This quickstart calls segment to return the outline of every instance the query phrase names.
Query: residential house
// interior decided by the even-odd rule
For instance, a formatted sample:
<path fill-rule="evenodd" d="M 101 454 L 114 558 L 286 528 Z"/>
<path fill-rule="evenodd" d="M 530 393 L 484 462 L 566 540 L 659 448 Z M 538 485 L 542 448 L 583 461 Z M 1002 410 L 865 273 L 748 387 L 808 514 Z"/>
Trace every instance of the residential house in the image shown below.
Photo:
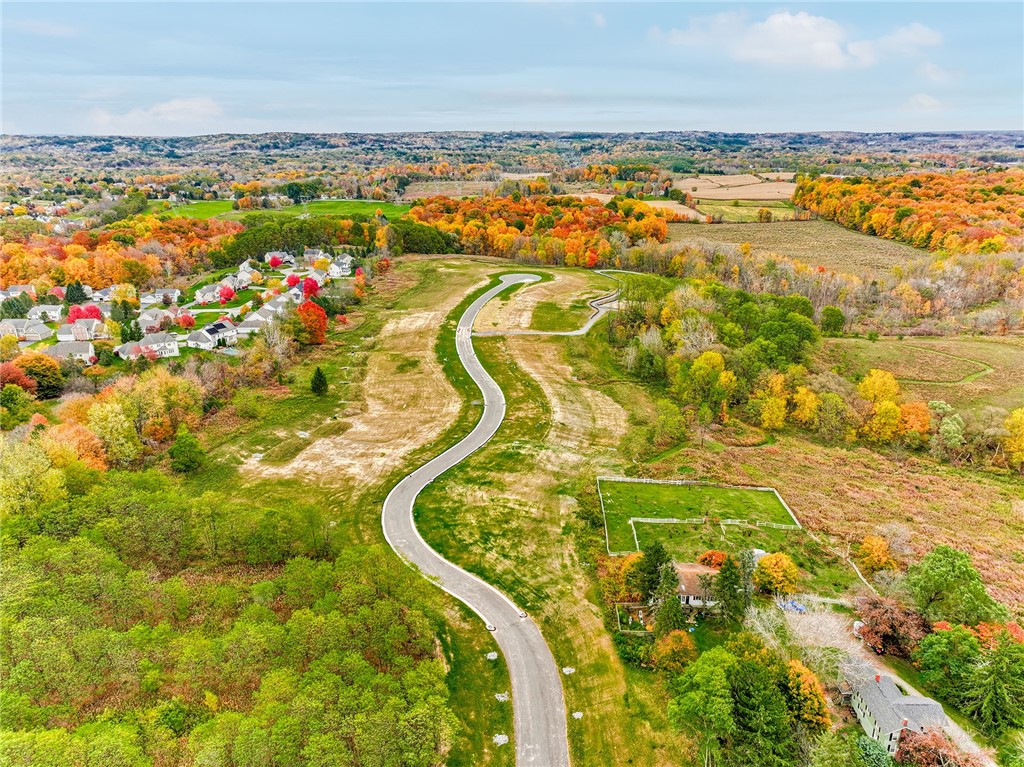
<path fill-rule="evenodd" d="M 702 609 L 711 607 L 717 604 L 716 600 L 710 595 L 709 590 L 702 582 L 712 580 L 719 573 L 716 569 L 696 563 L 673 563 L 679 583 L 678 595 L 683 606 Z"/>
<path fill-rule="evenodd" d="M 237 275 L 229 275 L 218 282 L 197 289 L 195 295 L 195 299 L 199 304 L 208 303 L 220 302 L 220 292 L 223 287 L 228 287 L 237 292 L 249 286 L 247 281 L 237 279 Z"/>
<path fill-rule="evenodd" d="M 90 299 L 97 302 L 110 302 L 112 297 L 112 287 L 107 287 L 101 289 L 93 290 L 90 296 L 87 292 L 87 295 Z"/>
<path fill-rule="evenodd" d="M 111 316 L 112 308 L 112 304 L 109 302 L 101 302 L 91 301 L 82 305 L 83 309 L 89 306 L 96 306 L 104 318 L 108 318 Z"/>
<path fill-rule="evenodd" d="M 248 314 L 243 322 L 239 323 L 236 327 L 237 334 L 243 336 L 247 336 L 260 331 L 269 323 L 274 319 L 275 315 L 274 311 L 265 306 L 258 310 Z"/>
<path fill-rule="evenodd" d="M 86 297 L 91 299 L 94 294 L 93 288 L 89 285 L 83 283 L 81 286 L 84 293 Z"/>
<path fill-rule="evenodd" d="M 314 269 L 309 272 L 308 277 L 316 281 L 318 285 L 322 287 L 327 280 L 328 276 L 327 272 L 322 270 Z"/>
<path fill-rule="evenodd" d="M 141 306 L 150 306 L 156 304 L 168 305 L 175 304 L 180 300 L 181 292 L 179 289 L 160 288 L 153 291 L 141 294 L 139 299 Z"/>
<path fill-rule="evenodd" d="M 82 318 L 73 323 L 60 325 L 57 330 L 57 342 L 88 341 L 110 338 L 104 321 L 91 318 Z"/>
<path fill-rule="evenodd" d="M 9 297 L 16 297 L 24 293 L 28 294 L 34 300 L 36 299 L 35 288 L 30 284 L 26 284 L 22 285 L 9 285 L 6 291 Z"/>
<path fill-rule="evenodd" d="M 907 695 L 898 687 L 891 677 L 877 674 L 869 681 L 853 686 L 851 705 L 866 734 L 885 747 L 890 755 L 896 754 L 903 731 L 910 730 L 922 733 L 929 729 L 945 727 L 948 722 L 941 705 L 932 699 L 916 695 Z"/>
<path fill-rule="evenodd" d="M 30 308 L 27 313 L 28 319 L 36 320 L 42 322 L 60 322 L 65 308 L 59 304 L 38 304 Z"/>
<path fill-rule="evenodd" d="M 94 347 L 92 343 L 87 341 L 64 341 L 48 347 L 44 348 L 42 352 L 55 359 L 60 360 L 71 358 L 80 361 L 86 364 L 92 364 L 96 356 Z"/>
<path fill-rule="evenodd" d="M 0 322 L 0 337 L 11 335 L 15 336 L 20 341 L 36 342 L 54 336 L 54 331 L 38 320 L 26 319 L 5 319 Z"/>
<path fill-rule="evenodd" d="M 238 277 L 245 279 L 246 284 L 250 284 L 262 274 L 258 268 L 252 263 L 251 259 L 247 259 L 239 265 L 238 272 Z"/>
<path fill-rule="evenodd" d="M 228 346 L 237 344 L 238 331 L 235 325 L 229 320 L 219 320 L 189 334 L 186 342 L 189 347 L 211 350 L 222 344 Z"/>
<path fill-rule="evenodd" d="M 166 317 L 172 316 L 171 313 L 164 309 L 154 307 L 143 311 L 139 314 L 138 321 L 140 327 L 144 333 L 159 331 L 161 324 Z"/>
<path fill-rule="evenodd" d="M 305 248 L 303 255 L 305 262 L 310 265 L 314 264 L 318 260 L 322 258 L 330 259 L 330 255 L 318 248 Z"/>
<path fill-rule="evenodd" d="M 328 275 L 332 278 L 350 277 L 352 273 L 354 265 L 354 260 L 351 255 L 344 253 L 334 259 L 329 266 L 328 271 Z"/>
<path fill-rule="evenodd" d="M 269 251 L 264 256 L 264 262 L 269 265 L 271 260 L 276 257 L 282 261 L 281 266 L 295 266 L 295 258 L 289 253 L 282 251 Z"/>
<path fill-rule="evenodd" d="M 129 342 L 115 348 L 115 353 L 124 359 L 134 360 L 143 355 L 151 354 L 161 358 L 179 356 L 180 352 L 177 339 L 169 333 L 165 332 L 147 334 L 139 341 Z"/>

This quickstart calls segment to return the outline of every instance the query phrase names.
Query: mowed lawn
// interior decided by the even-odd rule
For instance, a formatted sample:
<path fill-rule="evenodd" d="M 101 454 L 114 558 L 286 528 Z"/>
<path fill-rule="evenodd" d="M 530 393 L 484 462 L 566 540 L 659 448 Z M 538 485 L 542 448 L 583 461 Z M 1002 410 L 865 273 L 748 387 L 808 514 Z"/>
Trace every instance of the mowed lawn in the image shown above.
<path fill-rule="evenodd" d="M 205 219 L 215 217 L 237 220 L 251 213 L 268 213 L 281 216 L 296 217 L 307 213 L 311 215 L 374 215 L 378 209 L 390 219 L 402 217 L 412 206 L 371 200 L 316 200 L 303 205 L 293 205 L 280 209 L 232 210 L 232 200 L 212 200 L 193 203 L 176 207 L 172 209 L 176 215 L 194 218 Z"/>
<path fill-rule="evenodd" d="M 822 266 L 835 271 L 856 274 L 867 274 L 890 270 L 895 266 L 917 259 L 930 258 L 930 253 L 897 242 L 852 231 L 825 220 L 785 221 L 767 224 L 753 223 L 697 224 L 669 224 L 669 237 L 672 242 L 702 241 L 734 245 L 750 243 L 753 253 L 760 255 L 773 254 L 802 261 L 812 266 Z"/>
<path fill-rule="evenodd" d="M 696 485 L 650 484 L 598 480 L 604 507 L 609 545 L 611 551 L 628 551 L 636 549 L 632 528 L 629 523 L 630 518 L 681 519 L 707 517 L 710 523 L 716 525 L 719 519 L 743 519 L 751 523 L 762 522 L 792 525 L 794 521 L 773 492 L 759 490 Z M 669 527 L 673 525 L 653 523 L 648 527 Z"/>
<path fill-rule="evenodd" d="M 641 549 L 656 541 L 663 545 L 675 561 L 692 563 L 702 553 L 711 549 L 722 550 L 735 555 L 749 549 L 761 549 L 770 553 L 781 552 L 788 554 L 801 570 L 801 581 L 798 589 L 825 596 L 840 596 L 856 581 L 856 575 L 850 567 L 803 530 L 790 530 L 756 526 L 757 521 L 793 525 L 793 519 L 773 492 L 750 489 L 692 485 L 647 484 L 600 481 L 600 488 L 604 504 L 609 547 L 614 553 L 637 550 L 629 518 L 708 518 L 705 523 L 634 523 Z M 722 519 L 746 520 L 749 524 L 723 526 Z"/>

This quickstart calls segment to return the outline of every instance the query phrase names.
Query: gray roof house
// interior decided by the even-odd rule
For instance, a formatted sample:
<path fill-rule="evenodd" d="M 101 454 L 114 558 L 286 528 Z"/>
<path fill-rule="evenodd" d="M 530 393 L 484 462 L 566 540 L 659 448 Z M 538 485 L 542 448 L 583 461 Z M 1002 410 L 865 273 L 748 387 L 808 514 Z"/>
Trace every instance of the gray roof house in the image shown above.
<path fill-rule="evenodd" d="M 249 313 L 244 321 L 237 325 L 236 330 L 238 335 L 247 336 L 258 331 L 262 330 L 265 325 L 272 321 L 275 315 L 273 311 L 266 306 L 256 311 Z"/>
<path fill-rule="evenodd" d="M 5 319 L 0 322 L 0 336 L 13 335 L 19 340 L 33 342 L 53 337 L 54 331 L 38 320 L 22 319 Z"/>
<path fill-rule="evenodd" d="M 116 348 L 115 353 L 124 359 L 135 359 L 149 352 L 154 353 L 158 358 L 179 356 L 180 352 L 177 339 L 169 333 L 162 332 L 145 335 L 140 341 L 129 342 Z"/>
<path fill-rule="evenodd" d="M 145 332 L 155 332 L 159 330 L 161 324 L 165 317 L 171 316 L 167 311 L 162 308 L 153 307 L 140 313 L 138 320 L 141 329 Z"/>
<path fill-rule="evenodd" d="M 319 286 L 323 286 L 326 281 L 328 276 L 327 272 L 322 270 L 314 269 L 309 272 L 308 276 L 316 281 Z"/>
<path fill-rule="evenodd" d="M 238 331 L 233 323 L 228 320 L 219 320 L 189 334 L 186 341 L 188 347 L 212 350 L 222 342 L 226 345 L 234 345 L 237 341 Z"/>
<path fill-rule="evenodd" d="M 59 322 L 63 316 L 64 308 L 61 304 L 39 304 L 29 308 L 26 318 L 43 322 Z"/>
<path fill-rule="evenodd" d="M 307 263 L 312 264 L 317 260 L 321 258 L 330 258 L 330 255 L 318 248 L 305 248 L 304 250 L 303 257 Z"/>
<path fill-rule="evenodd" d="M 7 294 L 11 297 L 15 297 L 20 295 L 23 293 L 27 293 L 34 297 L 35 297 L 35 288 L 30 284 L 24 284 L 22 285 L 10 285 L 7 289 Z"/>
<path fill-rule="evenodd" d="M 64 341 L 43 349 L 43 353 L 55 359 L 60 360 L 69 358 L 78 360 L 87 364 L 92 364 L 92 360 L 96 356 L 93 344 L 87 341 Z"/>
<path fill-rule="evenodd" d="M 354 260 L 351 255 L 344 253 L 334 259 L 329 266 L 328 271 L 329 276 L 333 278 L 347 277 L 351 275 L 353 268 Z"/>
<path fill-rule="evenodd" d="M 264 259 L 265 263 L 269 264 L 272 258 L 276 257 L 280 259 L 283 265 L 287 264 L 294 266 L 295 264 L 295 258 L 290 254 L 283 251 L 270 251 L 265 254 Z"/>
<path fill-rule="evenodd" d="M 851 696 L 851 705 L 866 733 L 885 747 L 892 756 L 896 754 L 903 731 L 908 730 L 919 732 L 946 726 L 948 722 L 941 705 L 932 699 L 916 695 L 906 695 L 896 684 L 891 677 L 876 674 L 873 679 L 855 686 Z"/>

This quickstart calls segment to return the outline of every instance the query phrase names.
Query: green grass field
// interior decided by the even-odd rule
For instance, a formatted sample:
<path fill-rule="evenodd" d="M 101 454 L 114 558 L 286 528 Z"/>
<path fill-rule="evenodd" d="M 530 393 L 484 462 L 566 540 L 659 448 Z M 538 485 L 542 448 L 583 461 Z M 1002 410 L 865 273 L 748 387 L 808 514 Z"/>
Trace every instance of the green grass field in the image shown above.
<path fill-rule="evenodd" d="M 279 209 L 249 211 L 245 210 L 232 210 L 232 200 L 212 200 L 193 203 L 172 208 L 175 215 L 201 219 L 216 217 L 231 220 L 238 220 L 251 213 L 266 213 L 287 217 L 296 217 L 307 213 L 311 215 L 350 215 L 354 214 L 373 215 L 379 210 L 390 219 L 402 217 L 412 206 L 369 200 L 316 200 L 304 205 L 294 205 Z"/>
<path fill-rule="evenodd" d="M 720 216 L 724 222 L 737 223 L 757 222 L 758 218 L 758 212 L 762 207 L 770 210 L 776 220 L 787 220 L 792 218 L 794 208 L 791 202 L 782 201 L 736 200 L 732 201 L 710 200 L 702 200 L 695 208 L 704 215 Z"/>

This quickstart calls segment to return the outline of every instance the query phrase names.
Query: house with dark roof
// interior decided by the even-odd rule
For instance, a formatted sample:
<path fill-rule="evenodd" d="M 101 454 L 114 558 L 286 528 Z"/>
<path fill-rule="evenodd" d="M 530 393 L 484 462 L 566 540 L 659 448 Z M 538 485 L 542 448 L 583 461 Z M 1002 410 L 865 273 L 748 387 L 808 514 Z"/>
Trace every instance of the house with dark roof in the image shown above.
<path fill-rule="evenodd" d="M 941 728 L 947 725 L 948 721 L 940 704 L 932 699 L 917 695 L 908 695 L 899 688 L 891 677 L 877 674 L 871 680 L 854 686 L 851 697 L 851 705 L 867 735 L 885 747 L 890 755 L 896 755 L 903 731 L 910 730 L 922 733 L 930 729 Z"/>
<path fill-rule="evenodd" d="M 224 319 L 210 324 L 189 334 L 186 341 L 188 347 L 211 350 L 222 343 L 228 346 L 235 345 L 237 341 L 238 331 L 235 325 L 229 320 Z"/>

